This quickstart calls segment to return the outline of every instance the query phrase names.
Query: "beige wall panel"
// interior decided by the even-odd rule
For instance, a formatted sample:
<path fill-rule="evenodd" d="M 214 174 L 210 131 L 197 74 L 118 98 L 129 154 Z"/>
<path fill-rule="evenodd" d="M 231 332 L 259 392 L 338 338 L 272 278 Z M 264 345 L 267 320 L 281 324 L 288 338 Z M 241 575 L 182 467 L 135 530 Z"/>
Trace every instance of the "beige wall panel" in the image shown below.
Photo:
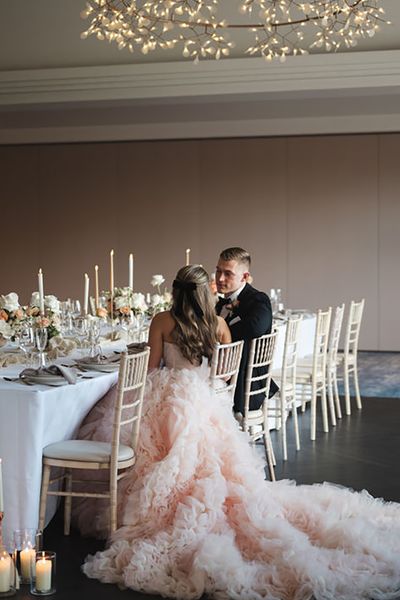
<path fill-rule="evenodd" d="M 37 277 L 40 255 L 41 236 L 45 237 L 47 232 L 47 216 L 39 201 L 39 148 L 35 146 L 23 147 L 0 147 L 0 162 L 1 218 L 0 252 L 1 258 L 0 265 L 0 294 L 6 294 L 12 291 L 19 293 L 21 303 L 29 302 L 31 292 L 37 284 Z M 57 222 L 57 218 L 53 212 L 52 218 Z"/>
<path fill-rule="evenodd" d="M 40 236 L 40 262 L 45 275 L 45 292 L 57 294 L 61 299 L 67 296 L 81 298 L 83 293 L 85 271 L 90 275 L 93 293 L 94 283 L 93 268 L 95 263 L 99 263 L 100 275 L 102 279 L 108 266 L 108 251 L 118 242 L 117 229 L 117 211 L 118 207 L 115 196 L 116 167 L 115 150 L 114 145 L 73 145 L 40 146 L 40 205 L 43 216 L 43 230 Z"/>
<path fill-rule="evenodd" d="M 253 258 L 253 266 L 254 286 L 267 291 L 270 287 L 286 287 L 286 201 L 285 197 L 286 139 L 259 139 L 223 140 L 201 141 L 200 176 L 201 202 L 201 216 L 200 229 L 202 254 L 202 261 L 209 270 L 214 270 L 219 253 L 223 249 L 230 246 L 241 246 L 249 250 Z"/>
<path fill-rule="evenodd" d="M 379 191 L 380 206 L 379 225 L 379 308 L 380 330 L 380 348 L 387 350 L 400 350 L 400 321 L 399 317 L 400 297 L 400 171 L 399 167 L 400 145 L 400 135 L 394 134 L 392 135 L 380 136 L 380 145 L 379 162 L 380 168 Z"/>
<path fill-rule="evenodd" d="M 116 205 L 118 225 L 118 262 L 118 280 L 126 286 L 128 253 L 133 251 L 135 259 L 135 288 L 144 291 L 154 291 L 150 284 L 151 275 L 158 273 L 163 274 L 169 287 L 178 269 L 185 264 L 185 249 L 191 247 L 191 262 L 200 262 L 199 241 L 200 236 L 199 215 L 198 143 L 190 141 L 184 142 L 152 142 L 117 144 L 117 184 Z"/>
<path fill-rule="evenodd" d="M 340 137 L 322 137 L 289 139 L 289 162 L 288 267 L 289 271 L 288 304 L 293 307 L 323 308 L 353 299 L 366 298 L 365 318 L 361 333 L 360 344 L 363 349 L 378 349 L 378 307 L 377 288 L 378 274 L 377 251 L 378 246 L 377 229 L 378 208 L 377 197 L 377 136 L 344 136 Z"/>

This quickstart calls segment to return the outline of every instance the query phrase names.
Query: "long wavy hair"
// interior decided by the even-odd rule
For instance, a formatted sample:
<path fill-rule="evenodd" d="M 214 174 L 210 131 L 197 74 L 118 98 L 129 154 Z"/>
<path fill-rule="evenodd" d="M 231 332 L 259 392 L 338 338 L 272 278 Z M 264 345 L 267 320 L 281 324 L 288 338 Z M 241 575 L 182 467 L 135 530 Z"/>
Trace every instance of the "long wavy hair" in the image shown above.
<path fill-rule="evenodd" d="M 173 283 L 173 304 L 170 312 L 175 322 L 175 328 L 173 334 L 174 341 L 178 346 L 183 356 L 193 364 L 200 364 L 203 356 L 211 359 L 214 346 L 218 341 L 217 332 L 218 322 L 215 310 L 215 303 L 210 290 L 208 273 L 200 266 L 194 264 L 180 268 Z"/>

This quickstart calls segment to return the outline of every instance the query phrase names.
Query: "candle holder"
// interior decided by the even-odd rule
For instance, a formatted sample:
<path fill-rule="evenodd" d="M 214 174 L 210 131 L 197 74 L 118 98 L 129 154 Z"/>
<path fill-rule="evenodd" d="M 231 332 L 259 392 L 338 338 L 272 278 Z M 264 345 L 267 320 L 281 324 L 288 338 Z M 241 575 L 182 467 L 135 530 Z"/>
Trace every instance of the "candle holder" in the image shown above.
<path fill-rule="evenodd" d="M 2 536 L 2 521 L 4 516 L 4 512 L 0 512 L 0 598 L 12 596 L 16 594 L 17 578 L 18 577 L 14 561 L 13 559 L 3 545 Z"/>
<path fill-rule="evenodd" d="M 37 551 L 41 550 L 42 546 L 42 531 L 40 530 L 25 528 L 27 529 L 14 530 L 15 561 L 20 573 L 20 582 L 23 584 L 30 584 L 32 575 L 35 558 Z"/>
<path fill-rule="evenodd" d="M 56 553 L 52 551 L 39 551 L 41 552 L 36 552 L 35 559 L 32 566 L 31 583 L 31 587 L 30 591 L 32 595 L 42 596 L 54 594 L 56 591 L 55 583 L 56 569 Z"/>

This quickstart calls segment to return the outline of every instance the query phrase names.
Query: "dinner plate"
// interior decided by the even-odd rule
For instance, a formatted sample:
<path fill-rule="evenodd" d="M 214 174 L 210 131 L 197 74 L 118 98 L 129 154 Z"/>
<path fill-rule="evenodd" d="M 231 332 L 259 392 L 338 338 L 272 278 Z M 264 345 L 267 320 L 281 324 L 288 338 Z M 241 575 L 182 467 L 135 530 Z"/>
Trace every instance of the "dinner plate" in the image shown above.
<path fill-rule="evenodd" d="M 119 367 L 119 362 L 105 363 L 91 363 L 76 361 L 76 365 L 81 369 L 88 371 L 94 371 L 111 373 L 112 372 L 118 371 Z"/>

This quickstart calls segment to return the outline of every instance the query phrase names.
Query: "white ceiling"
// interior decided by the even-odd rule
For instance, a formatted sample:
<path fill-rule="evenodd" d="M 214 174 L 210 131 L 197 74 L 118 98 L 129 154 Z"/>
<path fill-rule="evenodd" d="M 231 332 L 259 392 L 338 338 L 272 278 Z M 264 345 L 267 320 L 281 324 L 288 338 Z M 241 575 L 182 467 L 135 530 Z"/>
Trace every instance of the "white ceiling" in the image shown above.
<path fill-rule="evenodd" d="M 231 58 L 218 61 L 202 61 L 197 65 L 182 59 L 178 50 L 145 56 L 140 53 L 133 55 L 93 38 L 80 40 L 86 22 L 79 17 L 85 0 L 0 0 L 0 143 L 22 143 L 245 136 L 252 135 L 288 135 L 353 132 L 400 131 L 400 0 L 382 0 L 381 4 L 393 25 L 383 27 L 375 37 L 364 40 L 351 52 L 291 58 L 284 65 L 278 62 L 268 63 L 259 58 Z M 234 0 L 219 0 L 233 10 Z M 241 40 L 234 51 L 239 53 Z"/>

